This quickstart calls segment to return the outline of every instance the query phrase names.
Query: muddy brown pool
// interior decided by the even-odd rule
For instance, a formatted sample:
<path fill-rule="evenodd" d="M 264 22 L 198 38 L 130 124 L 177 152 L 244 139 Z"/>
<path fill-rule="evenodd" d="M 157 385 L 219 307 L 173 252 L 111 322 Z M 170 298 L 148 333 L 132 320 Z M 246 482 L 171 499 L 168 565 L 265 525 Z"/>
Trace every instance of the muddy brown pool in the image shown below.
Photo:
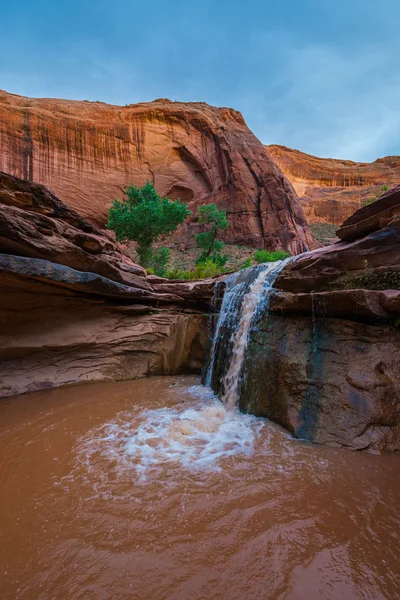
<path fill-rule="evenodd" d="M 117 383 L 94 384 L 40 392 L 0 402 L 1 555 L 0 560 L 0 596 L 2 600 L 126 600 L 233 600 L 400 599 L 400 457 L 371 455 L 321 447 L 292 439 L 286 432 L 264 420 L 227 411 L 194 377 L 164 377 Z"/>

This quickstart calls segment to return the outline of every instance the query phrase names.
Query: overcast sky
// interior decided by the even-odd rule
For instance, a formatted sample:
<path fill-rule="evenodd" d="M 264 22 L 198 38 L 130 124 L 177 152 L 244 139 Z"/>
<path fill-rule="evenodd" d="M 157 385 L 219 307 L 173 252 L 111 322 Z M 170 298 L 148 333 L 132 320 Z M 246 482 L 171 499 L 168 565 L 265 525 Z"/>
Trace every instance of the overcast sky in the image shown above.
<path fill-rule="evenodd" d="M 400 153 L 400 0 L 227 0 L 140 0 L 0 0 L 0 88 L 25 96 L 96 100 L 123 105 L 163 97 L 184 101 L 205 101 L 216 106 L 229 106 L 241 111 L 249 126 L 265 144 L 278 143 L 320 156 L 370 161 L 382 156 Z"/>

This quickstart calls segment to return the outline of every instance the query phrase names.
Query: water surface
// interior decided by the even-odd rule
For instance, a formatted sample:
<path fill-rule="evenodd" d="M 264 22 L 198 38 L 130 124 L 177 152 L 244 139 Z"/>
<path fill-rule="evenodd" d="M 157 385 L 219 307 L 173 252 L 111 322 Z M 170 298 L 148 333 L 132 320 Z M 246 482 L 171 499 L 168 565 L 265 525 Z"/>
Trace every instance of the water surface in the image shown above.
<path fill-rule="evenodd" d="M 398 456 L 375 456 L 320 447 L 292 439 L 286 432 L 262 419 L 227 411 L 194 377 L 163 377 L 127 382 L 94 384 L 41 392 L 3 401 L 0 405 L 0 534 L 1 538 L 0 577 L 1 599 L 52 600 L 233 600 L 400 599 L 400 461 Z"/>

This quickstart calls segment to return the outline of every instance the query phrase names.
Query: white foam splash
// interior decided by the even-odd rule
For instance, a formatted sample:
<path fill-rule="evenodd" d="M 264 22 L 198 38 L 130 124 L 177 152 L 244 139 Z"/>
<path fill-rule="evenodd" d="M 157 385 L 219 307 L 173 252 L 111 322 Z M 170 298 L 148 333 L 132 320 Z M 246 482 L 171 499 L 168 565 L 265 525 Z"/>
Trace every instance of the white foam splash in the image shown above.
<path fill-rule="evenodd" d="M 120 413 L 113 421 L 92 430 L 80 441 L 79 456 L 90 472 L 95 468 L 99 460 L 104 465 L 104 458 L 111 465 L 117 476 L 121 476 L 127 472 L 136 474 L 139 480 L 146 480 L 151 473 L 165 467 L 174 468 L 219 470 L 221 460 L 237 455 L 251 455 L 254 449 L 254 444 L 260 430 L 264 424 L 262 420 L 252 416 L 242 414 L 235 410 L 227 410 L 209 389 L 199 386 L 194 386 L 183 391 L 189 398 L 191 407 L 185 402 L 169 407 L 140 411 L 134 409 Z M 183 390 L 177 390 L 178 395 Z"/>

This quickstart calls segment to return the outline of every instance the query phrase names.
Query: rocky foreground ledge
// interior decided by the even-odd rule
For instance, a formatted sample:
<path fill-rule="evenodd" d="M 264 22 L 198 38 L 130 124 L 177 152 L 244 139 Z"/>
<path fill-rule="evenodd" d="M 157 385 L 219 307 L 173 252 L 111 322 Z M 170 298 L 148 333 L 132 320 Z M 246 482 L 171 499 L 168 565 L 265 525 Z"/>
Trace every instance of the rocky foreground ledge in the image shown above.
<path fill-rule="evenodd" d="M 113 240 L 61 202 L 44 187 L 0 172 L 0 397 L 73 383 L 141 377 L 149 375 L 200 371 L 203 361 L 206 332 L 206 314 L 210 305 L 214 285 L 213 281 L 189 282 L 169 282 L 147 274 L 145 270 L 123 254 Z"/>
<path fill-rule="evenodd" d="M 373 203 L 359 210 L 341 226 L 338 232 L 340 242 L 329 247 L 303 254 L 288 265 L 278 278 L 271 300 L 269 314 L 265 315 L 249 348 L 249 366 L 246 385 L 241 398 L 242 409 L 271 419 L 285 427 L 297 437 L 324 444 L 373 451 L 400 452 L 400 185 Z"/>

